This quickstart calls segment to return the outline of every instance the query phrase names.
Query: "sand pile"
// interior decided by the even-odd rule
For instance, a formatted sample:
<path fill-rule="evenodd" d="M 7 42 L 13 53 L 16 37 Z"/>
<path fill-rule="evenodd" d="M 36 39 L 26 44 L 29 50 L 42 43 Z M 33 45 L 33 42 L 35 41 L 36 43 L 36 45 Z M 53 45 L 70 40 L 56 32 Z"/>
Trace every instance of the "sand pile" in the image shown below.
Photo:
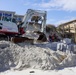
<path fill-rule="evenodd" d="M 70 53 L 70 56 L 65 53 L 61 52 L 57 52 L 52 50 L 47 47 L 46 49 L 44 46 L 44 48 L 40 46 L 41 47 L 34 45 L 27 45 L 23 43 L 19 44 L 15 44 L 10 42 L 4 41 L 0 41 L 0 70 L 4 69 L 8 69 L 14 67 L 12 68 L 20 70 L 22 69 L 31 68 L 40 69 L 47 70 L 54 69 L 58 67 L 64 67 L 69 63 L 68 67 L 69 66 L 71 66 L 76 65 L 76 55 L 71 55 Z"/>

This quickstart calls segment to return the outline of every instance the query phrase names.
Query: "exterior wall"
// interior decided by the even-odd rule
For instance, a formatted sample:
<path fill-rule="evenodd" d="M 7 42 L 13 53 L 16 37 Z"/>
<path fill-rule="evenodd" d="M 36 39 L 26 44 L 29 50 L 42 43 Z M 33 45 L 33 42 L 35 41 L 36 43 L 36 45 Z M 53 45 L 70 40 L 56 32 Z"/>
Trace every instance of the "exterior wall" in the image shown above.
<path fill-rule="evenodd" d="M 76 44 L 76 21 L 73 22 L 69 23 L 71 22 L 60 25 L 61 30 L 62 28 L 63 34 L 67 35 L 69 34 L 70 34 L 70 36 Z M 68 37 L 69 36 L 67 36 L 67 37 Z"/>
<path fill-rule="evenodd" d="M 74 41 L 76 44 L 76 32 L 74 35 Z"/>
<path fill-rule="evenodd" d="M 76 28 L 75 30 L 76 26 L 76 22 L 75 22 L 73 23 L 72 23 L 60 26 L 61 29 L 65 31 L 63 32 L 67 32 L 70 33 L 68 32 L 72 33 L 76 33 Z"/>
<path fill-rule="evenodd" d="M 14 15 L 15 19 L 18 21 L 22 21 L 22 20 L 24 16 L 22 15 Z"/>
<path fill-rule="evenodd" d="M 22 15 L 15 15 L 15 12 L 7 11 L 0 11 L 0 20 L 5 20 L 12 21 L 14 19 L 17 21 L 22 21 L 22 20 L 24 16 Z"/>
<path fill-rule="evenodd" d="M 15 12 L 4 11 L 0 11 L 0 20 L 5 20 L 6 18 L 6 17 L 11 20 L 12 20 L 13 16 L 14 16 Z"/>

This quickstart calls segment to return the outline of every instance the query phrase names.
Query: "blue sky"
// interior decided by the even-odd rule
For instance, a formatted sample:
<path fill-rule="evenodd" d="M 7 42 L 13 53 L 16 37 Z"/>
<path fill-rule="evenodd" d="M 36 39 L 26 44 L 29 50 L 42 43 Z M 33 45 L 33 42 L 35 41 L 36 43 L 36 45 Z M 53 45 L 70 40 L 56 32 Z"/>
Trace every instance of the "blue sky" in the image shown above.
<path fill-rule="evenodd" d="M 45 10 L 47 11 L 47 24 L 53 24 L 57 26 L 58 24 L 66 22 L 71 20 L 76 19 L 76 0 L 0 0 L 0 10 L 15 11 L 17 15 L 18 14 L 24 15 L 26 13 L 27 9 Z"/>

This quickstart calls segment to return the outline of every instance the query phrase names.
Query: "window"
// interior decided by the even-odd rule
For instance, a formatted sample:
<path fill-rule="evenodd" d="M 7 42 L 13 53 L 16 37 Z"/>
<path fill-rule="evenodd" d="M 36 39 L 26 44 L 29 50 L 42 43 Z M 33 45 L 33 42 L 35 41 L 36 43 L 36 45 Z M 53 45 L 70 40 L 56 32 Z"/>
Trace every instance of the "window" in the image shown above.
<path fill-rule="evenodd" d="M 0 25 L 3 25 L 1 22 Z"/>
<path fill-rule="evenodd" d="M 1 21 L 1 17 L 0 15 L 0 19 Z"/>
<path fill-rule="evenodd" d="M 0 16 L 2 16 L 2 13 L 0 13 Z"/>
<path fill-rule="evenodd" d="M 2 20 L 7 21 L 11 21 L 11 18 L 12 14 L 4 13 L 3 14 Z"/>
<path fill-rule="evenodd" d="M 4 24 L 0 23 L 0 29 L 2 29 L 2 25 Z"/>
<path fill-rule="evenodd" d="M 16 23 L 16 19 L 14 18 L 13 17 L 12 22 Z"/>
<path fill-rule="evenodd" d="M 0 21 L 2 17 L 2 13 L 0 13 Z"/>

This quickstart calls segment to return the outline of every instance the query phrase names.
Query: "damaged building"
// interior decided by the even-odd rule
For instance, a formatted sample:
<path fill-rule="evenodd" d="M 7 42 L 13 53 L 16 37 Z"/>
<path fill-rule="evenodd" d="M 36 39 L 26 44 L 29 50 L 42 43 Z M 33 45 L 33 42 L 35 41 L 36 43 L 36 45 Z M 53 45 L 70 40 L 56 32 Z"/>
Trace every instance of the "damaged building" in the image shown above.
<path fill-rule="evenodd" d="M 63 38 L 71 38 L 73 42 L 75 42 L 76 44 L 76 20 L 74 20 L 64 23 L 60 24 L 57 28 L 58 32 L 60 33 Z"/>

